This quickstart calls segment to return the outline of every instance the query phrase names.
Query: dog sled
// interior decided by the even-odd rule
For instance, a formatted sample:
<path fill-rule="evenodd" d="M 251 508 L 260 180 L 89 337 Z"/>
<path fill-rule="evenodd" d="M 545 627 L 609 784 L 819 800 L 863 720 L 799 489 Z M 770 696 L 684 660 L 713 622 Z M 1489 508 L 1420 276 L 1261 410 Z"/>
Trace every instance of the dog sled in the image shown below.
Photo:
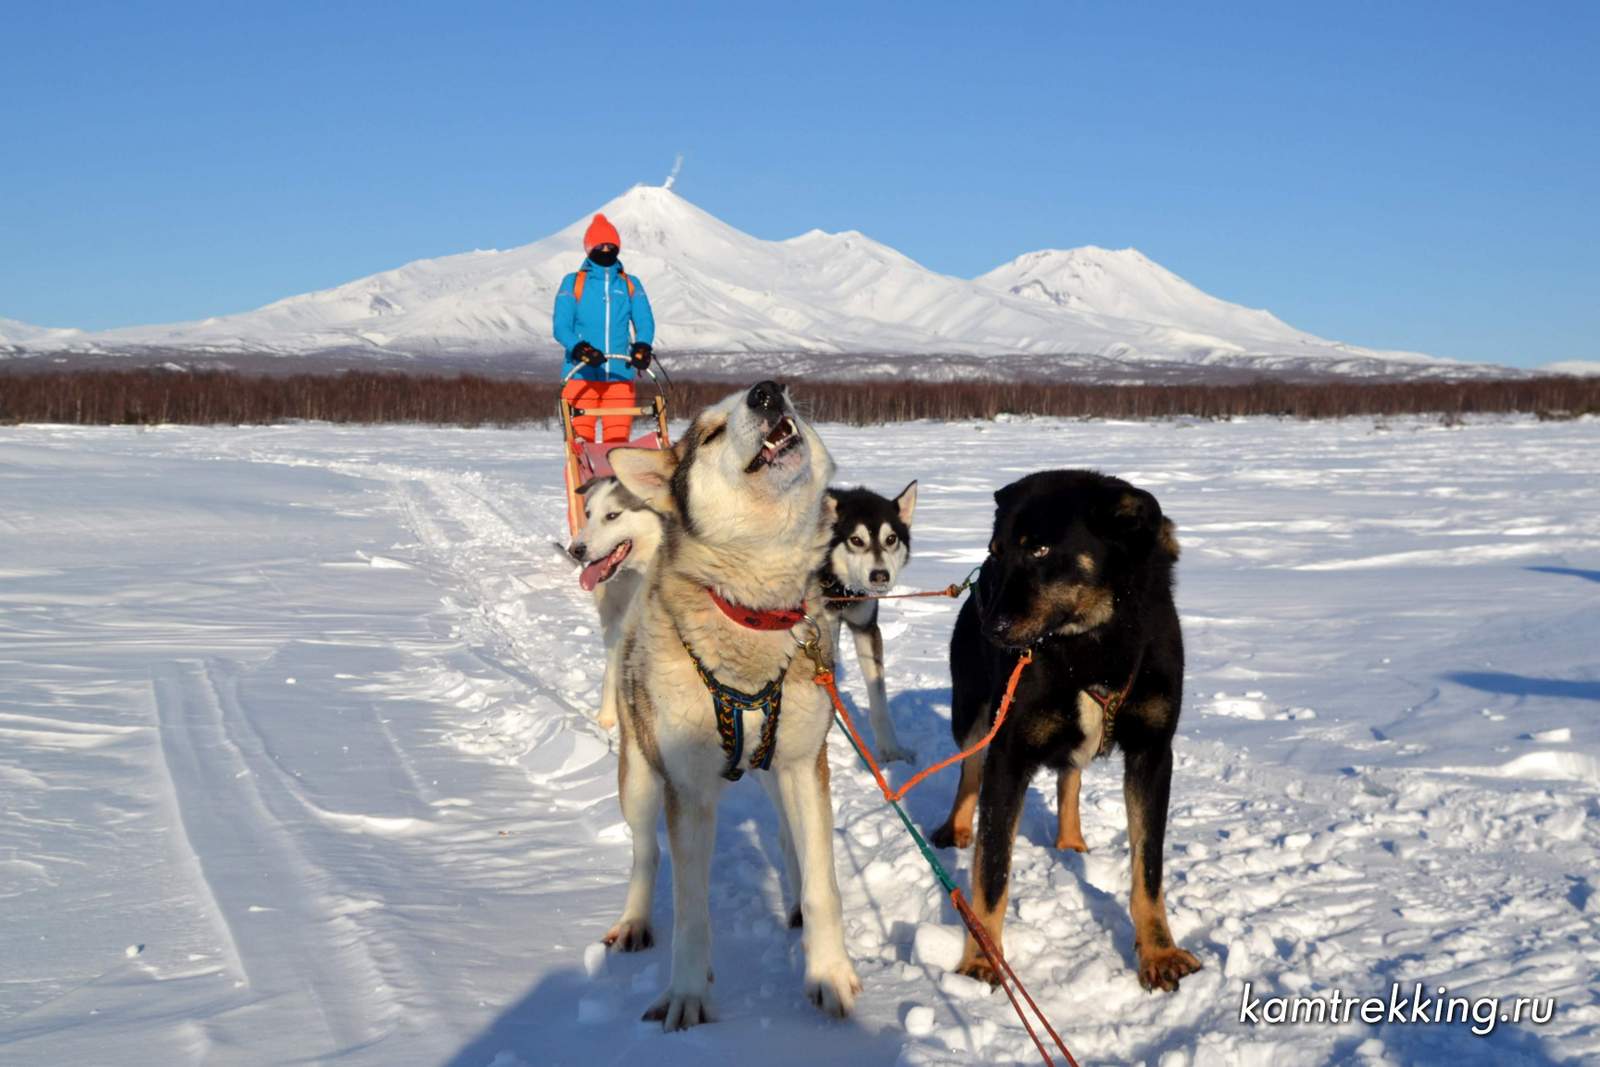
<path fill-rule="evenodd" d="M 585 516 L 579 488 L 593 479 L 612 475 L 608 454 L 612 449 L 624 447 L 658 449 L 670 447 L 666 401 L 659 391 L 646 405 L 627 407 L 578 407 L 563 398 L 558 401 L 564 441 L 565 477 L 569 531 L 575 539 L 584 526 Z M 577 438 L 573 420 L 584 415 L 602 418 L 613 417 L 649 418 L 654 420 L 654 429 L 626 442 L 593 442 Z M 575 366 L 562 381 L 564 385 L 579 368 Z M 627 362 L 622 357 L 611 357 L 607 362 Z"/>

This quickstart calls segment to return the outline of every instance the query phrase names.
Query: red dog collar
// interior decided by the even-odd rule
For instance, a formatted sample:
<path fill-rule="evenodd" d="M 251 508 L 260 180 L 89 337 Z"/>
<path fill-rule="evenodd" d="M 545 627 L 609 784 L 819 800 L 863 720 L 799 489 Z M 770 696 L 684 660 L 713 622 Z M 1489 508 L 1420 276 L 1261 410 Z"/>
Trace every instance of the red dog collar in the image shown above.
<path fill-rule="evenodd" d="M 803 606 L 794 609 L 760 610 L 733 603 L 723 598 L 713 589 L 707 587 L 707 592 L 712 600 L 727 617 L 740 625 L 753 630 L 770 631 L 791 630 L 806 617 Z"/>

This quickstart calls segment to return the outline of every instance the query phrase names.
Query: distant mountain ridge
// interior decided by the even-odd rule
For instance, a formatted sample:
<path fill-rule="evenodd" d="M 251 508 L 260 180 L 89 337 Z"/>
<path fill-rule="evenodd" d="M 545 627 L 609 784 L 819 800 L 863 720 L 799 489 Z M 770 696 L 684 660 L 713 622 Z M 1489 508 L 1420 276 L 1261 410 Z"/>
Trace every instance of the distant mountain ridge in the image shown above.
<path fill-rule="evenodd" d="M 1503 369 L 1346 345 L 1295 330 L 1271 314 L 1214 298 L 1134 250 L 1085 249 L 1032 251 L 973 280 L 939 274 L 859 232 L 811 232 L 771 242 L 737 230 L 663 187 L 637 186 L 601 207 L 623 233 L 623 263 L 647 285 L 658 321 L 658 347 L 675 368 L 738 375 L 757 355 L 809 373 L 958 377 L 1071 373 L 1092 378 L 1161 378 L 1223 370 L 1246 374 L 1473 375 Z M 0 352 L 23 356 L 47 353 L 107 357 L 280 358 L 421 366 L 475 360 L 483 365 L 547 370 L 560 356 L 551 336 L 550 311 L 559 280 L 580 263 L 587 214 L 551 236 L 507 251 L 476 251 L 422 260 L 325 290 L 290 297 L 248 312 L 183 323 L 89 332 L 45 329 L 0 319 Z"/>

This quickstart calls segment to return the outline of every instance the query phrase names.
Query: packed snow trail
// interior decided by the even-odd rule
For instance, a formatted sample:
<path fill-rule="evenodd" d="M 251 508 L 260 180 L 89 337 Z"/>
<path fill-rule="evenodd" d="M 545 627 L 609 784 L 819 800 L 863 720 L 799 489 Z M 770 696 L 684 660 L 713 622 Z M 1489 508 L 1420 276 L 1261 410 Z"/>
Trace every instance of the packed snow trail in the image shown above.
<path fill-rule="evenodd" d="M 0 881 L 9 931 L 0 969 L 0 1063 L 443 1063 L 461 1067 L 648 1062 L 881 1063 L 1032 1062 L 1036 1055 L 1002 995 L 952 974 L 961 929 L 909 840 L 838 732 L 831 740 L 838 860 L 850 949 L 867 987 L 850 1022 L 826 1022 L 802 998 L 798 937 L 783 926 L 772 814 L 759 788 L 730 787 L 720 814 L 713 917 L 718 1023 L 674 1036 L 636 1020 L 665 979 L 666 949 L 609 958 L 594 945 L 621 906 L 628 860 L 609 741 L 591 720 L 603 661 L 592 607 L 549 542 L 565 538 L 555 433 L 299 426 L 238 430 L 0 429 L 0 808 Z M 1006 942 L 1009 959 L 1084 1063 L 1564 1062 L 1600 1057 L 1599 677 L 1592 650 L 1600 643 L 1600 423 L 1288 423 L 1254 420 L 1229 424 L 1036 422 L 822 429 L 845 482 L 889 490 L 922 479 L 906 588 L 948 585 L 981 559 L 996 486 L 1042 466 L 1095 465 L 1154 491 L 1180 526 L 1179 594 L 1190 659 L 1168 843 L 1172 932 L 1206 964 L 1176 995 L 1145 995 L 1134 979 L 1120 767 L 1115 757 L 1084 776 L 1085 856 L 1053 850 L 1053 783 L 1035 784 L 1019 832 Z M 1456 1024 L 1241 1025 L 1241 993 L 1388 996 L 1391 983 L 1420 981 L 1462 996 L 1555 997 L 1552 1022 L 1499 1026 L 1485 1039 Z M 945 647 L 957 602 L 903 599 L 883 604 L 892 712 L 903 739 L 926 762 L 950 751 Z M 954 782 L 939 777 L 909 795 L 908 810 L 924 828 L 942 821 Z M 655 918 L 669 931 L 670 879 L 662 878 Z M 848 652 L 843 689 L 864 704 Z M 963 880 L 971 855 L 944 852 Z"/>

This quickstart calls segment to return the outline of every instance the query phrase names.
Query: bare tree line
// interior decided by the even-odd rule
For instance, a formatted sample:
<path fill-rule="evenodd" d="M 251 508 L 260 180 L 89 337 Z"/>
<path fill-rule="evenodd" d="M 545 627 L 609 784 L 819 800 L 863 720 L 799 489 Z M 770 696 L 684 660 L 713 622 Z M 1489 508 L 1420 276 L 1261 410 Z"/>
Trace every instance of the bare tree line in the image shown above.
<path fill-rule="evenodd" d="M 1102 385 L 1073 383 L 933 382 L 808 382 L 796 387 L 797 399 L 810 418 L 862 426 L 921 419 L 947 421 L 1025 415 L 1128 419 L 1176 417 L 1221 418 L 1260 415 L 1294 418 L 1436 414 L 1449 418 L 1486 413 L 1535 413 L 1548 418 L 1600 413 L 1600 378 L 1552 377 L 1522 379 L 1296 383 Z M 559 382 L 497 379 L 467 374 L 450 377 L 352 371 L 336 375 L 247 375 L 229 371 L 174 372 L 156 369 L 0 374 L 0 421 L 111 425 L 198 424 L 264 424 L 297 419 L 343 423 L 413 423 L 466 426 L 548 425 L 554 420 Z M 674 415 L 688 415 L 728 393 L 727 382 L 678 381 L 670 396 Z"/>

